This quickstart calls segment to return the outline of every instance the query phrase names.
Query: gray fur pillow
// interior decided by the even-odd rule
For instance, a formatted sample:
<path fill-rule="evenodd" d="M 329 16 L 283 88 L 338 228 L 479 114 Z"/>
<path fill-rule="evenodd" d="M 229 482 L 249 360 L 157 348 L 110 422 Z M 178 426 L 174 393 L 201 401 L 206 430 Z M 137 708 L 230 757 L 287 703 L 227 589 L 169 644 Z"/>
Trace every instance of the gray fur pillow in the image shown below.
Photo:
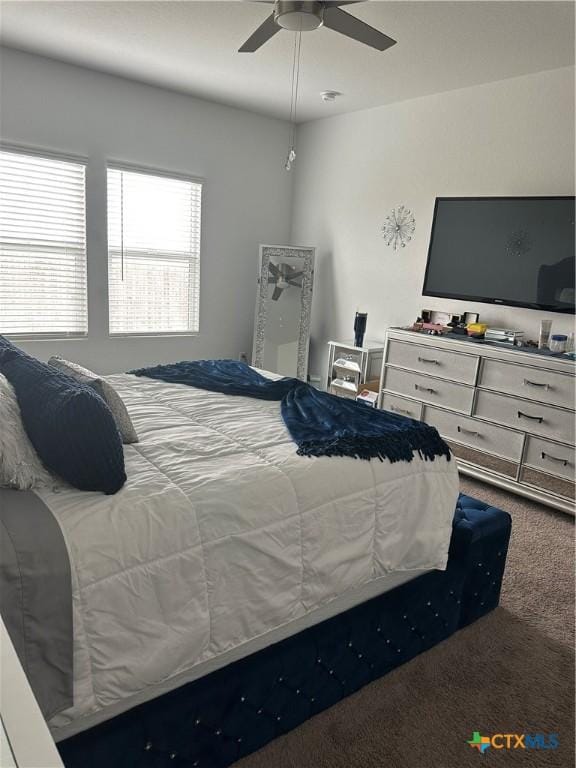
<path fill-rule="evenodd" d="M 41 462 L 24 428 L 16 395 L 12 386 L 5 376 L 0 373 L 0 487 L 7 487 L 19 490 L 26 490 L 43 486 L 55 486 L 56 481 Z"/>
<path fill-rule="evenodd" d="M 102 398 L 111 410 L 124 444 L 136 443 L 139 439 L 123 401 L 111 384 L 97 374 L 77 364 L 56 356 L 49 358 L 49 364 L 69 376 L 93 388 Z"/>

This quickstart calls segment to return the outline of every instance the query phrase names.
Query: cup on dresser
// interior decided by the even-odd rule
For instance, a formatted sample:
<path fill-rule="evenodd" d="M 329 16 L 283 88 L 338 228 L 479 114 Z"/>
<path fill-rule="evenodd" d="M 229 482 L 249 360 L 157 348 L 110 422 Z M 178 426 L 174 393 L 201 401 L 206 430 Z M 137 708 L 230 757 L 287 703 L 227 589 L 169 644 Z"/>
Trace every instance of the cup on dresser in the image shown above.
<path fill-rule="evenodd" d="M 547 348 L 551 330 L 551 320 L 541 320 L 540 327 L 540 332 L 539 337 L 538 348 L 541 349 Z"/>

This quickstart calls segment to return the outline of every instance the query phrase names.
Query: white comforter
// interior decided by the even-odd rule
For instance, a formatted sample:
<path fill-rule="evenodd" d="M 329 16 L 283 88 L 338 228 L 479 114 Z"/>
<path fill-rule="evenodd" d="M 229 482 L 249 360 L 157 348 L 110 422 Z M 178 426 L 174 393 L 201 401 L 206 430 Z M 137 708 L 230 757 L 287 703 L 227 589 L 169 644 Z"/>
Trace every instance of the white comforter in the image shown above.
<path fill-rule="evenodd" d="M 132 698 L 151 686 L 168 686 L 197 665 L 306 614 L 351 589 L 391 572 L 445 567 L 458 484 L 455 462 L 440 458 L 428 463 L 416 457 L 411 463 L 299 457 L 281 419 L 279 403 L 228 396 L 126 375 L 109 377 L 127 404 L 141 442 L 125 447 L 128 483 L 113 497 L 71 490 L 41 492 L 63 529 L 72 564 L 75 636 L 74 647 L 74 707 L 52 719 L 53 730 Z"/>

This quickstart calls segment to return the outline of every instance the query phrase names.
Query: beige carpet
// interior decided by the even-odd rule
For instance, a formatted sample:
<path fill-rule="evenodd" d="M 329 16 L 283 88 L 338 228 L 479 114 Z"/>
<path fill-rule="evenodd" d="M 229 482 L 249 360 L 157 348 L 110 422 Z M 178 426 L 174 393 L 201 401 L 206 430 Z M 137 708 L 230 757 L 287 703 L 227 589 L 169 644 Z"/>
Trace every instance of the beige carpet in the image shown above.
<path fill-rule="evenodd" d="M 511 512 L 513 520 L 513 531 L 500 607 L 494 612 L 425 653 L 236 764 L 240 768 L 457 768 L 518 765 L 527 768 L 574 767 L 574 663 L 574 556 L 573 523 L 569 517 L 481 483 L 462 478 L 462 491 Z M 556 751 L 516 750 L 490 750 L 483 756 L 466 744 L 474 729 L 488 735 L 496 733 L 559 733 L 560 747 Z"/>

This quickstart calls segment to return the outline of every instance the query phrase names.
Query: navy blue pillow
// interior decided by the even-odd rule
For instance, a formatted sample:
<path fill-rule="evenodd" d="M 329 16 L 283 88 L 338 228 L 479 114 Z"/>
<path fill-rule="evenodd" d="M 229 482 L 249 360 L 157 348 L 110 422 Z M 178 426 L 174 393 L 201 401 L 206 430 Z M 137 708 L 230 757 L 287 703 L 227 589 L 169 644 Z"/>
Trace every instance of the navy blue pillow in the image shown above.
<path fill-rule="evenodd" d="M 14 357 L 25 353 L 9 341 L 4 337 L 0 335 L 0 365 L 5 362 Z"/>
<path fill-rule="evenodd" d="M 16 393 L 25 429 L 40 458 L 46 467 L 80 490 L 99 491 L 108 494 L 115 494 L 126 481 L 122 443 L 113 415 L 103 399 L 91 388 L 61 373 L 52 367 L 28 355 L 0 337 L 0 370 L 11 383 Z"/>

